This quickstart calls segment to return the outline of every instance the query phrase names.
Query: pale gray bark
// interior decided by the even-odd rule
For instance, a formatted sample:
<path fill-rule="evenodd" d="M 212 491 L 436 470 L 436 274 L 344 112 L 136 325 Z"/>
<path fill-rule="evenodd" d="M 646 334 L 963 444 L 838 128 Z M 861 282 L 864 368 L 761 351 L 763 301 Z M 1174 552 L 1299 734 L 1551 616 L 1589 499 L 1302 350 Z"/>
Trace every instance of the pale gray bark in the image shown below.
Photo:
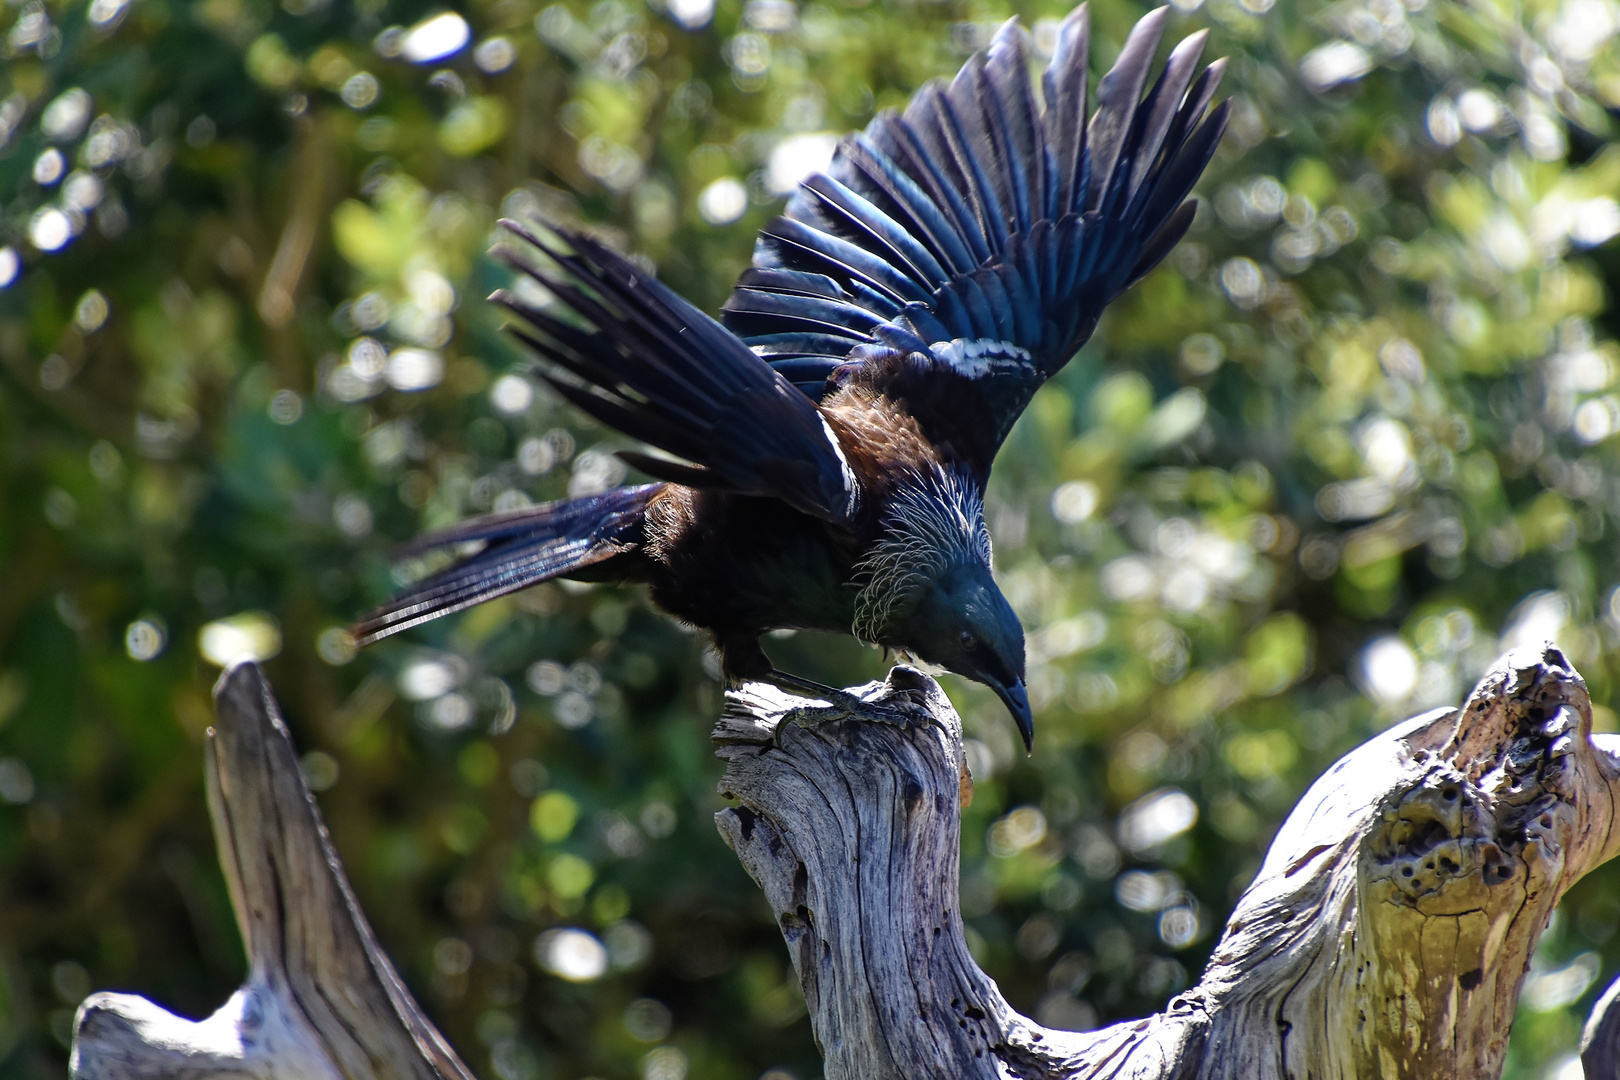
<path fill-rule="evenodd" d="M 472 1080 L 472 1076 L 414 1002 L 378 945 L 357 903 L 299 770 L 296 754 L 261 669 L 245 663 L 225 672 L 215 689 L 217 724 L 208 736 L 206 764 L 209 804 L 221 862 L 251 964 L 246 982 L 216 1013 L 195 1024 L 133 995 L 97 993 L 80 1005 L 70 1070 L 76 1080 L 255 1078 L 259 1080 Z"/>
<path fill-rule="evenodd" d="M 959 720 L 934 681 L 906 667 L 860 692 L 885 714 L 777 729 L 783 713 L 807 703 L 758 686 L 730 696 L 714 736 L 727 766 L 721 789 L 740 803 L 716 816 L 719 828 L 765 893 L 801 979 L 829 1079 L 964 1077 L 1080 1078 L 1497 1077 L 1528 959 L 1561 893 L 1619 848 L 1620 736 L 1592 736 L 1586 688 L 1567 660 L 1553 647 L 1503 658 L 1463 705 L 1398 724 L 1338 761 L 1303 797 L 1235 911 L 1200 983 L 1154 1016 L 1083 1034 L 1045 1029 L 1015 1012 L 969 955 L 957 904 L 960 803 L 966 781 Z M 207 749 L 210 802 L 223 865 L 251 960 L 247 982 L 215 1015 L 194 1024 L 130 995 L 95 994 L 81 1006 L 71 1068 L 78 1079 L 131 1080 L 135 1077 L 470 1080 L 469 1073 L 413 1002 L 373 939 L 332 850 L 261 672 L 247 664 L 225 673 L 216 692 L 220 721 Z M 1594 1013 L 1585 1054 L 1591 1077 L 1615 1077 L 1614 1036 L 1605 1005 Z"/>
<path fill-rule="evenodd" d="M 829 1078 L 1017 1077 L 1412 1078 L 1498 1076 L 1527 963 L 1562 892 L 1620 848 L 1614 802 L 1620 791 L 1620 737 L 1591 734 L 1587 690 L 1569 662 L 1551 646 L 1501 660 L 1459 710 L 1440 710 L 1393 727 L 1340 760 L 1309 790 L 1279 832 L 1257 877 L 1238 905 L 1200 983 L 1153 1017 L 1082 1034 L 1047 1030 L 1014 1012 L 969 956 L 956 903 L 959 777 L 963 767 L 959 720 L 932 680 L 903 668 L 861 692 L 912 720 L 898 725 L 856 720 L 789 729 L 774 743 L 777 720 L 794 702 L 758 690 L 733 696 L 714 735 L 729 766 L 720 788 L 742 804 L 717 815 L 717 824 L 772 905 L 803 986 Z"/>

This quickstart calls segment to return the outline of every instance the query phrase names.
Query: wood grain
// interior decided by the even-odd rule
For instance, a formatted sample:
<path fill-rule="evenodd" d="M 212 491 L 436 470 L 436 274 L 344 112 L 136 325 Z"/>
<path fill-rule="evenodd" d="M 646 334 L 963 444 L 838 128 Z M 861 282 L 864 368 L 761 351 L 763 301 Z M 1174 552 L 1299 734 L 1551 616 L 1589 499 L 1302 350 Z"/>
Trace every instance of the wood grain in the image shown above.
<path fill-rule="evenodd" d="M 251 964 L 245 983 L 213 1016 L 191 1022 L 131 994 L 95 993 L 81 1005 L 76 1023 L 70 1073 L 77 1080 L 131 1080 L 162 1077 L 183 1080 L 246 1077 L 271 1080 L 472 1080 L 472 1075 L 417 1006 L 376 942 L 352 892 L 299 768 L 297 756 L 263 672 L 253 663 L 228 668 L 215 688 L 217 722 L 207 738 L 206 764 L 209 804 L 221 862 Z"/>
<path fill-rule="evenodd" d="M 910 723 L 875 723 L 853 718 L 773 736 L 781 715 L 802 703 L 754 688 L 730 696 L 714 738 L 728 767 L 720 789 L 741 804 L 717 814 L 717 825 L 771 903 L 801 981 L 830 1078 L 1018 1077 L 1081 1078 L 1498 1077 L 1528 962 L 1561 894 L 1620 847 L 1614 806 L 1620 790 L 1620 737 L 1592 734 L 1587 688 L 1566 658 L 1551 645 L 1499 660 L 1459 710 L 1439 710 L 1395 726 L 1341 759 L 1308 791 L 1280 830 L 1258 875 L 1238 904 L 1200 982 L 1155 1016 L 1084 1034 L 1047 1030 L 1015 1012 L 969 956 L 957 905 L 960 721 L 932 679 L 902 667 L 858 694 L 904 714 Z"/>

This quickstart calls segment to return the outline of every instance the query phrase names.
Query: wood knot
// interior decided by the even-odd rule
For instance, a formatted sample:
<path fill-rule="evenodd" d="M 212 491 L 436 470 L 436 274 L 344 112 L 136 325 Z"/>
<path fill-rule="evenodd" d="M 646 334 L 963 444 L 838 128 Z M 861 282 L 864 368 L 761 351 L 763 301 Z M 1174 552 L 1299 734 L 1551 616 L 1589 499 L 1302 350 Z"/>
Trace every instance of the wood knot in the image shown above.
<path fill-rule="evenodd" d="M 1488 805 L 1486 797 L 1451 766 L 1438 763 L 1382 815 L 1367 841 L 1371 877 L 1383 880 L 1411 904 L 1446 890 L 1452 883 L 1469 880 L 1491 887 L 1513 878 L 1515 862 L 1494 840 L 1494 821 L 1484 811 Z"/>

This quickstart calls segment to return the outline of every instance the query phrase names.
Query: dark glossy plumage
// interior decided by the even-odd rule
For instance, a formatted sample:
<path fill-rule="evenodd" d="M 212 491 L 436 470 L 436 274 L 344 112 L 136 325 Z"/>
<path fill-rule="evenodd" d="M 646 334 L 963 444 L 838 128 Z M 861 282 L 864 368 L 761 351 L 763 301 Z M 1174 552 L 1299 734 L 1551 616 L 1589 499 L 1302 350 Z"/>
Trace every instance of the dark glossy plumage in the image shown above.
<path fill-rule="evenodd" d="M 1203 33 L 1174 48 L 1153 88 L 1143 92 L 1169 9 L 1145 16 L 1096 90 L 1096 112 L 1086 124 L 1087 15 L 1083 6 L 1064 20 L 1038 95 L 1028 76 L 1026 36 L 1012 21 L 950 83 L 925 86 L 901 115 L 886 113 L 842 145 L 828 173 L 811 177 L 767 228 L 718 323 L 591 238 L 553 229 L 561 244 L 524 225 L 505 223 L 521 246 L 502 249 L 514 268 L 541 281 L 557 302 L 542 308 L 503 292 L 495 296 L 527 324 L 516 333 L 550 363 L 542 375 L 569 400 L 594 417 L 681 460 L 627 453 L 635 466 L 663 482 L 467 522 L 417 546 L 482 541 L 478 554 L 411 589 L 355 628 L 362 643 L 553 576 L 647 581 L 659 606 L 715 635 L 729 677 L 808 685 L 775 670 L 758 645 L 763 632 L 780 626 L 843 631 L 920 657 L 996 688 L 1030 740 L 1022 629 L 993 581 L 981 497 L 995 453 L 1036 389 L 1077 352 L 1108 303 L 1161 260 L 1192 222 L 1190 191 L 1220 139 L 1227 108 L 1208 109 L 1223 62 L 1196 73 Z"/>

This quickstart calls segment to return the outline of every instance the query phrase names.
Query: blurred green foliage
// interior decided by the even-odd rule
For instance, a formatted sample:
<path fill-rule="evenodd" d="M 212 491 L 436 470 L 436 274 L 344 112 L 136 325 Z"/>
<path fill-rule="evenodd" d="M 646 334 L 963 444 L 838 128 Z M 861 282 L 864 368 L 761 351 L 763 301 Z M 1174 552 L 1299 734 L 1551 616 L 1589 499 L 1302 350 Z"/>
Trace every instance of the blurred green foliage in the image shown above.
<path fill-rule="evenodd" d="M 355 655 L 340 627 L 394 588 L 391 544 L 466 515 L 618 483 L 620 439 L 564 408 L 534 383 L 483 297 L 506 277 L 485 252 L 499 214 L 587 221 L 712 311 L 748 257 L 751 235 L 832 140 L 956 65 L 1011 13 L 1050 42 L 1057 1 L 489 0 L 454 14 L 411 0 L 7 0 L 0 71 L 0 1074 L 62 1076 L 74 1006 L 92 987 L 134 990 L 199 1016 L 237 985 L 243 963 L 204 815 L 199 752 L 218 658 L 249 650 L 267 661 L 360 899 L 404 975 L 479 1075 L 503 1079 L 817 1077 L 803 1004 L 765 906 L 711 826 L 719 768 L 705 741 L 720 695 L 704 647 L 628 591 L 549 584 Z M 1209 26 L 1237 108 L 1190 240 L 1110 314 L 1079 360 L 1041 393 L 1002 453 L 989 501 L 1000 579 L 1029 628 L 1038 748 L 1024 759 L 1000 705 L 975 686 L 948 685 L 967 721 L 978 794 L 964 820 L 963 905 L 974 947 L 1015 1005 L 1053 1025 L 1083 1027 L 1148 1012 L 1193 979 L 1281 815 L 1331 759 L 1398 717 L 1457 699 L 1502 648 L 1554 635 L 1591 682 L 1600 726 L 1614 727 L 1620 496 L 1620 326 L 1607 305 L 1620 277 L 1620 152 L 1607 145 L 1620 92 L 1620 7 L 1612 0 L 1179 0 L 1174 33 Z M 1605 870 L 1571 894 L 1538 956 L 1510 1053 L 1512 1077 L 1561 1076 L 1587 1005 L 1620 962 L 1620 881 Z M 787 668 L 841 684 L 879 676 L 883 658 L 851 641 L 798 635 L 768 643 Z M 1141 11 L 1123 0 L 1093 6 L 1099 69 Z"/>

